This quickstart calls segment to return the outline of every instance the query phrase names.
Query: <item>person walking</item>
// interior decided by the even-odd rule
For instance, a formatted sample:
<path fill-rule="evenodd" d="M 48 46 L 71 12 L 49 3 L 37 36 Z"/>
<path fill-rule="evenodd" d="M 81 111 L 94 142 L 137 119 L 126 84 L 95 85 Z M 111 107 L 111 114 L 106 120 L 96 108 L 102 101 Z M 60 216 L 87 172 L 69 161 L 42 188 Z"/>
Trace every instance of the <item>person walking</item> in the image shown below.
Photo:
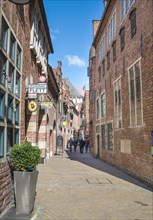
<path fill-rule="evenodd" d="M 74 142 L 72 138 L 70 138 L 69 143 L 70 148 L 70 152 L 72 152 L 72 147 L 74 146 Z"/>
<path fill-rule="evenodd" d="M 86 154 L 88 152 L 89 146 L 89 140 L 86 136 L 85 143 Z"/>
<path fill-rule="evenodd" d="M 79 141 L 80 145 L 80 153 L 83 153 L 85 143 L 83 139 L 82 139 Z"/>

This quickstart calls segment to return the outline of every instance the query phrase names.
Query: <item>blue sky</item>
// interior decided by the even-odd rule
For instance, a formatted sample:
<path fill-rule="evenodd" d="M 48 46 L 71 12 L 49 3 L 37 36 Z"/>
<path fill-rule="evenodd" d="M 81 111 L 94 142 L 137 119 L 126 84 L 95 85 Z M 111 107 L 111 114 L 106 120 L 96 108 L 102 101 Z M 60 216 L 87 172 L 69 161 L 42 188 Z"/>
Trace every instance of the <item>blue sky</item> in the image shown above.
<path fill-rule="evenodd" d="M 87 69 L 89 56 L 89 52 L 93 39 L 93 33 L 92 20 L 98 20 L 101 18 L 103 11 L 103 0 L 43 0 L 47 18 L 48 24 L 50 31 L 52 42 L 54 50 L 54 54 L 49 55 L 49 63 L 53 68 L 57 68 L 57 62 L 60 61 L 62 62 L 62 69 L 63 77 L 68 77 L 72 84 L 81 91 L 81 88 L 85 85 L 88 90 L 88 84 Z"/>

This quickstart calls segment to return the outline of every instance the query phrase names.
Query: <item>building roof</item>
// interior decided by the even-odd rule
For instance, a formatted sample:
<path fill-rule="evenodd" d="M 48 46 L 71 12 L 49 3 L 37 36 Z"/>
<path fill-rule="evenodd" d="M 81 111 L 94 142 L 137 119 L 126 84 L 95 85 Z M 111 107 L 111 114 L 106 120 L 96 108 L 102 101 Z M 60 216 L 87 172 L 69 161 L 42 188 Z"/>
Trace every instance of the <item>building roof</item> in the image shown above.
<path fill-rule="evenodd" d="M 68 78 L 64 78 L 64 80 L 69 87 L 70 95 L 70 97 L 83 97 L 80 93 L 75 87 L 69 80 Z"/>

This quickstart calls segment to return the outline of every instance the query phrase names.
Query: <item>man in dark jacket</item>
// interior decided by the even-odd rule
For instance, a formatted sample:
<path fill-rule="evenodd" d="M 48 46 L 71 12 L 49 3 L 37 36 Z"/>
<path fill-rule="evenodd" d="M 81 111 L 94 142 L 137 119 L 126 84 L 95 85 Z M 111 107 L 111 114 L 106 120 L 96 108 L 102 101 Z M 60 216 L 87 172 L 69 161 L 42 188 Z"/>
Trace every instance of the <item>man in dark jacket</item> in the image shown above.
<path fill-rule="evenodd" d="M 83 153 L 83 151 L 85 143 L 83 139 L 82 139 L 79 141 L 80 145 L 80 153 Z"/>

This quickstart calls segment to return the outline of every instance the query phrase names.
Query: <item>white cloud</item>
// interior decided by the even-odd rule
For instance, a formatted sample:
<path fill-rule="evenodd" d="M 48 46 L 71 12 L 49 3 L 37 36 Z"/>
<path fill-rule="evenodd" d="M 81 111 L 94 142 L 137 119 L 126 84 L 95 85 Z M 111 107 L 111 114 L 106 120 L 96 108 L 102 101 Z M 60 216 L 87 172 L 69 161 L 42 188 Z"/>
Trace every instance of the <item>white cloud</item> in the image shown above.
<path fill-rule="evenodd" d="M 85 61 L 78 57 L 79 56 L 73 55 L 66 55 L 65 58 L 67 59 L 69 67 L 70 66 L 72 65 L 82 67 L 86 66 L 86 65 Z"/>
<path fill-rule="evenodd" d="M 51 29 L 50 27 L 51 38 L 52 40 L 56 40 L 56 35 L 60 33 L 58 29 Z"/>

